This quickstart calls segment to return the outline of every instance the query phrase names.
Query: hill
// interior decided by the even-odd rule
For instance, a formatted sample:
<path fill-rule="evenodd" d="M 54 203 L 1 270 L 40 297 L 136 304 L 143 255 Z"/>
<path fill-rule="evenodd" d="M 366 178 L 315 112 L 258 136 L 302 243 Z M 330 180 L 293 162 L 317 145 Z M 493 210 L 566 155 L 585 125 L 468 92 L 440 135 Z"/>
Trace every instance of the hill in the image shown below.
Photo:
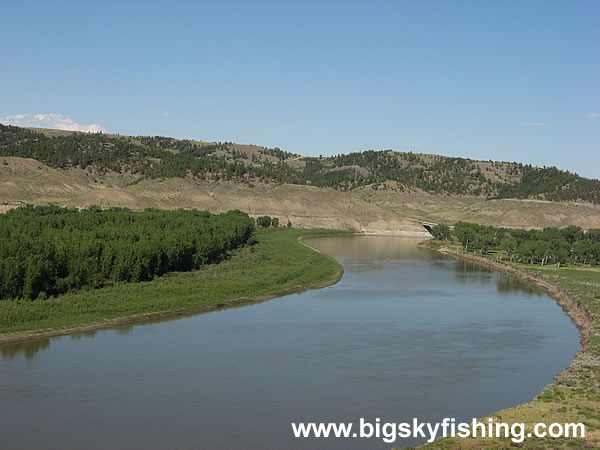
<path fill-rule="evenodd" d="M 518 163 L 483 161 L 424 154 L 387 151 L 368 151 L 328 157 L 305 157 L 274 148 L 228 143 L 211 143 L 160 137 L 89 134 L 53 130 L 29 129 L 0 125 L 0 203 L 5 203 L 4 209 L 21 203 L 54 203 L 64 206 L 85 206 L 91 204 L 106 206 L 182 208 L 200 208 L 218 212 L 236 207 L 255 215 L 270 214 L 303 226 L 334 227 L 376 232 L 389 231 L 422 232 L 420 224 L 414 219 L 450 223 L 461 220 L 507 226 L 538 227 L 574 224 L 587 228 L 600 226 L 600 181 L 587 179 L 555 168 L 538 168 Z M 554 201 L 562 201 L 559 209 Z"/>

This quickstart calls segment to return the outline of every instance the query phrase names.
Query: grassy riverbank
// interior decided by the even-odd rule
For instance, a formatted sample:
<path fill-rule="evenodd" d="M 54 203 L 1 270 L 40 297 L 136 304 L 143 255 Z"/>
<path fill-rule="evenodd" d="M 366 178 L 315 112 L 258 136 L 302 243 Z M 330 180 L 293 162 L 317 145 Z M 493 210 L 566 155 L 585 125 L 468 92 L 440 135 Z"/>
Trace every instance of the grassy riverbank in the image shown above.
<path fill-rule="evenodd" d="M 217 264 L 207 265 L 196 271 L 168 274 L 149 282 L 133 283 L 123 283 L 99 289 L 91 289 L 67 293 L 56 298 L 42 301 L 0 301 L 0 343 L 13 340 L 61 334 L 78 331 L 103 328 L 122 323 L 132 323 L 213 309 L 229 304 L 238 304 L 262 300 L 286 293 L 324 286 L 334 283 L 341 277 L 343 269 L 333 258 L 303 245 L 299 240 L 302 236 L 340 232 L 285 229 L 271 229 L 256 231 L 254 243 L 234 251 L 229 259 Z"/>
<path fill-rule="evenodd" d="M 567 291 L 575 302 L 579 302 L 585 306 L 591 315 L 584 334 L 584 346 L 566 371 L 556 376 L 555 383 L 549 385 L 536 397 L 528 403 L 494 413 L 489 416 L 496 421 L 507 423 L 526 423 L 526 432 L 531 432 L 534 423 L 544 423 L 548 425 L 554 423 L 584 423 L 586 430 L 586 440 L 563 438 L 526 438 L 522 444 L 515 444 L 509 439 L 473 439 L 447 438 L 434 441 L 427 448 L 579 448 L 600 445 L 600 268 L 595 267 L 575 266 L 562 267 L 521 264 L 510 265 L 522 270 L 524 275 L 534 273 L 542 283 L 555 283 L 557 292 L 561 288 Z M 433 243 L 428 246 L 441 251 L 445 249 L 452 253 L 462 253 L 460 246 Z M 484 257 L 496 262 L 499 255 L 492 252 Z"/>

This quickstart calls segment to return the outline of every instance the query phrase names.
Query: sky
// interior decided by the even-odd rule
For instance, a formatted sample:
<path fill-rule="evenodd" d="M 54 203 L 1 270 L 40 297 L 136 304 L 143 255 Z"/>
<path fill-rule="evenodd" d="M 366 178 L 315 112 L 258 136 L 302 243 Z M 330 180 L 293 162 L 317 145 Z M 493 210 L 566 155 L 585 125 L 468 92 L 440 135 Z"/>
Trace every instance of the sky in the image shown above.
<path fill-rule="evenodd" d="M 0 19 L 0 123 L 137 135 L 153 135 L 263 145 L 312 156 L 385 149 L 556 166 L 592 178 L 600 178 L 600 1 L 571 1 L 354 1 L 136 2 L 30 2 L 4 2 Z"/>

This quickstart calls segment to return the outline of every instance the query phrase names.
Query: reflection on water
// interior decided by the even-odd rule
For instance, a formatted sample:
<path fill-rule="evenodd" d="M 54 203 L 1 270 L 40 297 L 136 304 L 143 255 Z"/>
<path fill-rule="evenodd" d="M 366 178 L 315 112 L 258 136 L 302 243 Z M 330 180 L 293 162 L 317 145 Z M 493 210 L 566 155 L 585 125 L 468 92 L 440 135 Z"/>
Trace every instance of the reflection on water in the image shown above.
<path fill-rule="evenodd" d="M 499 272 L 416 247 L 418 240 L 387 237 L 344 236 L 312 239 L 306 242 L 335 256 L 345 267 L 344 277 L 336 286 L 287 296 L 266 302 L 181 319 L 111 329 L 25 343 L 0 345 L 0 418 L 3 448 L 43 447 L 126 448 L 202 447 L 209 448 L 386 448 L 390 446 L 376 440 L 293 440 L 290 421 L 355 421 L 362 417 L 392 422 L 410 421 L 413 417 L 432 422 L 447 417 L 465 420 L 528 401 L 566 367 L 578 348 L 578 331 L 552 300 Z M 395 446 L 422 444 L 423 439 L 396 441 Z"/>
<path fill-rule="evenodd" d="M 422 238 L 402 238 L 387 236 L 358 236 L 319 237 L 305 240 L 304 242 L 323 251 L 328 254 L 338 258 L 350 257 L 355 261 L 364 261 L 373 262 L 393 259 L 397 259 L 401 254 L 403 258 L 412 259 L 438 259 L 439 255 L 429 250 L 417 247 L 417 244 L 423 240 Z"/>
<path fill-rule="evenodd" d="M 48 348 L 50 345 L 50 339 L 42 339 L 40 340 L 11 343 L 0 345 L 0 352 L 3 359 L 12 359 L 19 354 L 23 354 L 27 360 L 31 360 L 35 357 L 37 353 Z"/>
<path fill-rule="evenodd" d="M 497 276 L 496 281 L 496 285 L 498 293 L 507 293 L 526 292 L 534 295 L 536 294 L 543 295 L 541 292 L 536 290 L 528 285 L 521 282 L 513 278 L 506 275 L 502 274 L 504 276 Z"/>
<path fill-rule="evenodd" d="M 454 264 L 456 272 L 463 273 L 471 273 L 478 272 L 476 273 L 495 272 L 490 268 L 483 265 L 479 265 L 471 261 L 466 260 L 462 259 L 456 259 Z M 447 258 L 455 259 L 451 257 Z"/>
<path fill-rule="evenodd" d="M 133 325 L 124 325 L 116 328 L 115 327 L 115 331 L 117 332 L 117 334 L 124 336 L 130 335 L 133 331 Z"/>
<path fill-rule="evenodd" d="M 97 335 L 98 331 L 94 330 L 89 330 L 91 331 L 85 331 L 80 333 L 69 335 L 71 339 L 78 341 L 84 339 L 89 339 L 93 338 Z"/>

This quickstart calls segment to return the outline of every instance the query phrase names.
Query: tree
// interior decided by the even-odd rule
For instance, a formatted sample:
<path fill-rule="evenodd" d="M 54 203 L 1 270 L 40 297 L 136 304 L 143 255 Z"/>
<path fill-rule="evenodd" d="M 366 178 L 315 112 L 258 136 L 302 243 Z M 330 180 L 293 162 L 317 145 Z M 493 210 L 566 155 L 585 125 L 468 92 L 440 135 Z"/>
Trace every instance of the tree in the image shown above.
<path fill-rule="evenodd" d="M 464 250 L 467 251 L 469 250 L 469 246 L 475 238 L 476 234 L 474 230 L 473 224 L 468 223 L 464 222 L 457 222 L 454 227 L 454 231 L 457 238 L 462 245 Z"/>
<path fill-rule="evenodd" d="M 500 247 L 506 254 L 509 259 L 511 263 L 513 258 L 515 251 L 517 247 L 517 243 L 516 239 L 509 237 L 502 239 L 500 243 Z"/>
<path fill-rule="evenodd" d="M 583 232 L 581 228 L 577 226 L 568 226 L 562 229 L 561 228 L 561 232 L 564 237 L 568 242 L 571 245 L 583 237 Z"/>
<path fill-rule="evenodd" d="M 121 281 L 146 281 L 170 271 L 185 271 L 199 268 L 202 264 L 218 262 L 231 250 L 247 242 L 256 228 L 246 213 L 232 211 L 218 215 L 200 211 L 167 211 L 151 210 L 136 212 L 123 209 L 100 210 L 93 208 L 80 211 L 55 207 L 36 207 L 28 206 L 0 215 L 0 298 L 38 298 L 41 294 L 56 295 L 85 286 L 98 287 Z"/>
<path fill-rule="evenodd" d="M 37 298 L 38 294 L 43 291 L 45 282 L 49 278 L 46 269 L 46 261 L 39 255 L 33 255 L 27 259 L 26 266 L 23 289 L 23 296 L 28 299 L 33 299 Z"/>
<path fill-rule="evenodd" d="M 573 259 L 574 264 L 580 262 L 585 265 L 587 262 L 590 255 L 590 247 L 586 241 L 581 240 L 574 243 L 572 247 L 572 251 Z"/>
<path fill-rule="evenodd" d="M 473 246 L 474 250 L 479 249 L 481 254 L 487 254 L 490 249 L 494 246 L 495 238 L 495 234 L 493 229 L 487 227 L 476 234 L 473 240 Z"/>
<path fill-rule="evenodd" d="M 271 226 L 272 220 L 270 216 L 259 216 L 258 218 L 257 216 L 256 222 L 257 226 L 265 228 L 267 228 Z"/>
<path fill-rule="evenodd" d="M 535 242 L 528 240 L 524 240 L 519 243 L 517 250 L 520 259 L 527 261 L 531 264 L 533 264 L 536 253 L 536 247 Z"/>
<path fill-rule="evenodd" d="M 542 240 L 538 240 L 534 242 L 535 250 L 535 259 L 540 261 L 542 266 L 544 266 L 549 258 L 552 250 L 549 242 Z"/>
<path fill-rule="evenodd" d="M 585 234 L 585 238 L 589 240 L 593 243 L 600 243 L 600 229 L 589 229 Z"/>
<path fill-rule="evenodd" d="M 594 264 L 600 264 L 600 242 L 591 245 L 590 252 L 590 257 Z"/>
<path fill-rule="evenodd" d="M 434 237 L 439 240 L 443 240 L 446 241 L 451 239 L 451 231 L 449 226 L 444 224 L 439 224 L 434 226 L 433 226 L 431 230 Z"/>
<path fill-rule="evenodd" d="M 567 261 L 569 254 L 569 245 L 563 242 L 553 248 L 553 259 L 556 264 L 559 267 Z"/>
<path fill-rule="evenodd" d="M 465 250 L 478 250 L 485 255 L 489 250 L 498 249 L 505 253 L 511 263 L 516 258 L 520 261 L 532 264 L 538 263 L 543 266 L 553 262 L 559 267 L 570 259 L 575 264 L 600 264 L 600 242 L 595 241 L 600 238 L 600 233 L 596 230 L 590 230 L 585 233 L 579 227 L 573 226 L 562 228 L 547 228 L 543 230 L 505 229 L 463 222 L 456 222 L 455 227 L 455 233 Z"/>

